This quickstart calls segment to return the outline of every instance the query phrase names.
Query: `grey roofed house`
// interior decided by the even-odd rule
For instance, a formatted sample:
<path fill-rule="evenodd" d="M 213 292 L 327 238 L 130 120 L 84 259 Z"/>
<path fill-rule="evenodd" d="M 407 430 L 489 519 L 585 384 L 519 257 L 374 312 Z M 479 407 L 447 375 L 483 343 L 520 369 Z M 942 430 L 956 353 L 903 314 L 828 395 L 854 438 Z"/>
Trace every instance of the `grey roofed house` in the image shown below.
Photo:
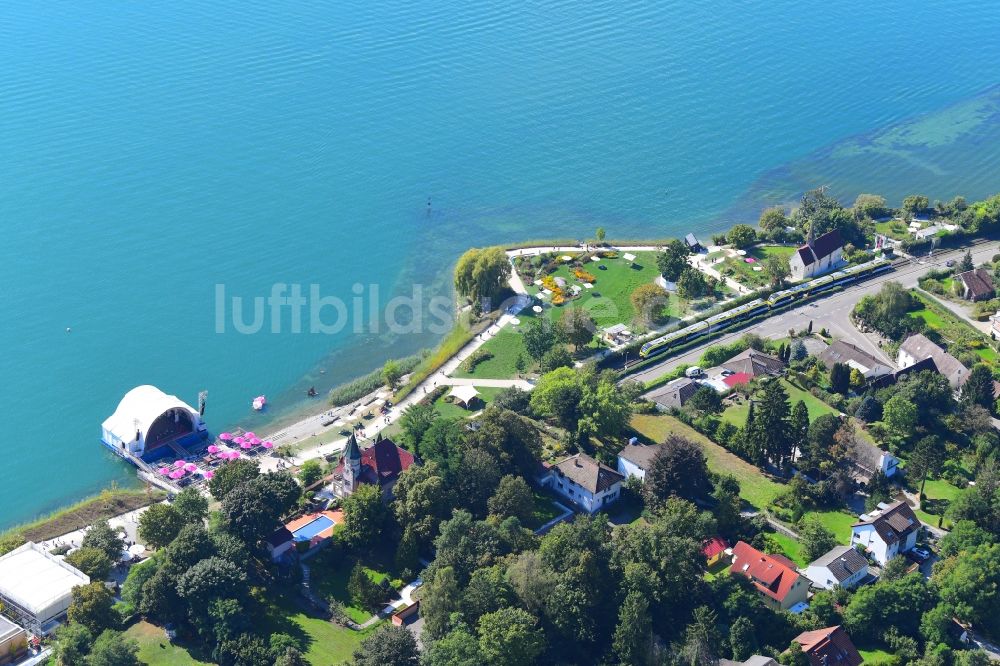
<path fill-rule="evenodd" d="M 597 461 L 583 453 L 567 457 L 552 467 L 584 489 L 594 494 L 607 490 L 616 483 L 621 482 L 625 477 L 614 469 Z"/>
<path fill-rule="evenodd" d="M 698 383 L 686 377 L 681 377 L 672 381 L 650 393 L 647 397 L 661 407 L 668 409 L 682 407 L 700 387 Z"/>
<path fill-rule="evenodd" d="M 836 340 L 818 355 L 819 360 L 829 369 L 836 363 L 844 363 L 859 370 L 867 379 L 891 373 L 894 369 L 880 361 L 857 346 L 842 340 Z"/>
<path fill-rule="evenodd" d="M 724 659 L 720 659 L 718 662 L 720 666 L 777 666 L 777 662 L 771 657 L 759 655 L 752 655 L 743 662 Z"/>
<path fill-rule="evenodd" d="M 661 449 L 663 445 L 655 444 L 627 444 L 618 454 L 618 458 L 632 464 L 639 469 L 644 471 L 649 469 L 653 459 Z"/>
<path fill-rule="evenodd" d="M 781 360 L 774 356 L 750 348 L 722 363 L 720 367 L 735 374 L 744 373 L 754 377 L 765 375 L 779 375 L 784 371 L 785 365 Z"/>
<path fill-rule="evenodd" d="M 855 547 L 840 545 L 835 547 L 825 554 L 808 564 L 807 570 L 814 567 L 825 569 L 841 584 L 868 568 L 868 561 Z"/>
<path fill-rule="evenodd" d="M 689 249 L 696 252 L 701 250 L 702 247 L 701 244 L 693 233 L 688 233 L 685 237 L 685 242 Z"/>
<path fill-rule="evenodd" d="M 905 501 L 897 501 L 880 510 L 872 512 L 867 519 L 863 519 L 854 524 L 854 526 L 871 525 L 886 544 L 890 544 L 896 541 L 904 541 L 908 534 L 919 529 L 920 523 L 913 511 Z"/>
<path fill-rule="evenodd" d="M 961 289 L 961 295 L 964 299 L 974 301 L 986 300 L 994 297 L 995 291 L 992 277 L 987 269 L 981 268 L 977 268 L 972 270 L 963 272 L 955 276 L 956 289 Z"/>
<path fill-rule="evenodd" d="M 854 476 L 857 480 L 867 483 L 880 469 L 888 478 L 895 475 L 900 460 L 888 452 L 879 448 L 867 441 L 858 438 L 848 453 L 854 467 Z"/>
<path fill-rule="evenodd" d="M 932 358 L 938 372 L 947 378 L 952 387 L 958 388 L 967 380 L 969 370 L 960 361 L 922 334 L 917 333 L 910 336 L 900 345 L 896 363 L 901 367 L 905 368 L 925 359 Z"/>

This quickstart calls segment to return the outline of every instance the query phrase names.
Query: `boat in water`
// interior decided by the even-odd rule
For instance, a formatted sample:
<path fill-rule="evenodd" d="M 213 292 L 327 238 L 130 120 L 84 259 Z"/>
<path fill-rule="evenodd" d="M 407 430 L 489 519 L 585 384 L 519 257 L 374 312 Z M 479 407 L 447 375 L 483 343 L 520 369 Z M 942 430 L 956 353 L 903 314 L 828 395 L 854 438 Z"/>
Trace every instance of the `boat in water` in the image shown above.
<path fill-rule="evenodd" d="M 253 399 L 252 404 L 253 409 L 257 411 L 262 411 L 267 403 L 266 395 L 261 395 Z"/>

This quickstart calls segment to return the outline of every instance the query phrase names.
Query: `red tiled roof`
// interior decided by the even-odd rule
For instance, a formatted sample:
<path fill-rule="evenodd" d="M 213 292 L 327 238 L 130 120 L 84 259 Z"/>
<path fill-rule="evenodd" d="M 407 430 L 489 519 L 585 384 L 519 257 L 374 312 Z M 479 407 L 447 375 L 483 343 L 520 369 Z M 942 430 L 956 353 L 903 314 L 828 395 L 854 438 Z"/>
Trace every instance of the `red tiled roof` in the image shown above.
<path fill-rule="evenodd" d="M 361 451 L 361 465 L 360 482 L 383 485 L 393 481 L 404 471 L 414 464 L 415 460 L 413 454 L 398 446 L 391 439 L 381 439 L 372 446 Z M 341 459 L 335 473 L 343 475 L 343 459 Z"/>
<path fill-rule="evenodd" d="M 750 382 L 754 377 L 748 373 L 739 372 L 741 373 L 735 373 L 726 377 L 722 380 L 725 385 L 731 388 L 737 385 L 746 384 Z"/>
<path fill-rule="evenodd" d="M 804 632 L 795 638 L 793 642 L 799 643 L 804 653 L 808 656 L 811 666 L 859 666 L 863 660 L 850 638 L 840 625 L 812 631 Z"/>
<path fill-rule="evenodd" d="M 722 538 L 716 536 L 706 540 L 703 544 L 702 553 L 707 558 L 711 558 L 725 551 L 728 546 Z"/>
<path fill-rule="evenodd" d="M 767 555 L 755 549 L 747 543 L 740 540 L 733 549 L 733 563 L 731 573 L 744 575 L 752 581 L 757 589 L 764 594 L 782 603 L 800 577 L 793 565 L 787 558 L 781 556 Z"/>

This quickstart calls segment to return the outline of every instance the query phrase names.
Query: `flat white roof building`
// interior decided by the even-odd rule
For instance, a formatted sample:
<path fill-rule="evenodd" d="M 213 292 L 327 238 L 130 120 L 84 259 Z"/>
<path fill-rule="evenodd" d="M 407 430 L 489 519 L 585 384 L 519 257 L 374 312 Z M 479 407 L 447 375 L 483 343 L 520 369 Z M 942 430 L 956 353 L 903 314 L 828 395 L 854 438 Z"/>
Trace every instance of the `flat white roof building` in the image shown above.
<path fill-rule="evenodd" d="M 33 633 L 40 635 L 49 633 L 68 609 L 71 601 L 71 591 L 76 586 L 89 584 L 89 577 L 30 541 L 0 558 L 0 600 L 3 604 L 3 613 Z"/>

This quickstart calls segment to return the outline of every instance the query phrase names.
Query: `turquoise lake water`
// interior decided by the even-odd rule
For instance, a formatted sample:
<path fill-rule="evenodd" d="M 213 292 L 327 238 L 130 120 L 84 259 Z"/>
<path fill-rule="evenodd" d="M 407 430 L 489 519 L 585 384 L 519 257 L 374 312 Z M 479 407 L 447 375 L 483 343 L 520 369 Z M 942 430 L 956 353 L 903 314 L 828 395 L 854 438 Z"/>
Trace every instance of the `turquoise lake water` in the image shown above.
<path fill-rule="evenodd" d="M 310 384 L 323 389 L 436 341 L 436 334 L 301 334 L 216 332 L 215 285 L 238 297 L 268 296 L 274 283 L 318 284 L 323 294 L 350 297 L 353 283 L 377 284 L 385 295 L 425 284 L 424 296 L 448 292 L 447 270 L 465 247 L 526 238 L 585 237 L 600 225 L 614 238 L 660 237 L 694 231 L 707 235 L 824 183 L 848 200 L 864 189 L 896 199 L 917 189 L 934 198 L 993 193 L 1000 134 L 995 92 L 1000 66 L 1000 7 L 966 0 L 954 3 L 758 2 L 328 2 L 261 0 L 151 3 L 9 0 L 0 6 L 0 297 L 6 320 L 0 330 L 0 406 L 6 415 L 0 483 L 0 527 L 33 517 L 112 483 L 135 483 L 132 471 L 99 448 L 99 427 L 128 388 L 149 382 L 194 404 L 199 390 L 209 390 L 207 419 L 215 431 L 255 420 L 248 401 L 260 392 L 272 399 L 272 416 L 300 407 Z"/>

